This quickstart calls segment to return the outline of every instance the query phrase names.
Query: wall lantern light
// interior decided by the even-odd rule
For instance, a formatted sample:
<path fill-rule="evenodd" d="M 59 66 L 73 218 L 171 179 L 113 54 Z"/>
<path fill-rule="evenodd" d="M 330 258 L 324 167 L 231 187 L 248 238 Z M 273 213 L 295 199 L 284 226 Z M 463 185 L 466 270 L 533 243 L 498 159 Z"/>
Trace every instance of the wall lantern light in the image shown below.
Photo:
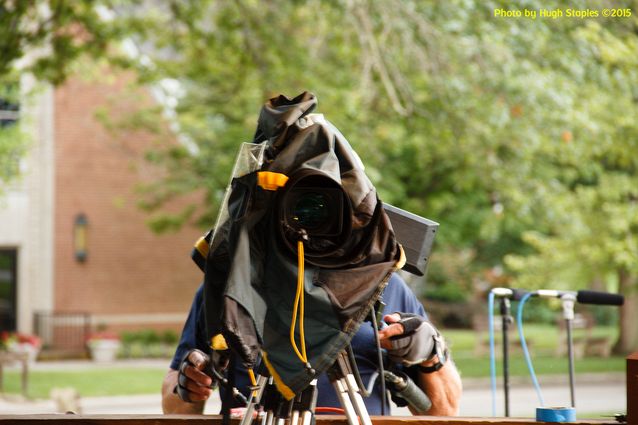
<path fill-rule="evenodd" d="M 75 257 L 78 262 L 85 262 L 87 258 L 87 246 L 88 248 L 87 239 L 88 221 L 84 213 L 78 213 L 75 218 L 73 230 L 74 249 Z"/>

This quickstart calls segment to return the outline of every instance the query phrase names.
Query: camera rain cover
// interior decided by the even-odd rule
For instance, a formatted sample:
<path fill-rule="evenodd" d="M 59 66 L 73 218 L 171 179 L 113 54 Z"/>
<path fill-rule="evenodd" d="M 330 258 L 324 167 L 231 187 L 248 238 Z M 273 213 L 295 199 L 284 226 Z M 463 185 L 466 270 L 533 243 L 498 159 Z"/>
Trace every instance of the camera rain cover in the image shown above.
<path fill-rule="evenodd" d="M 246 368 L 253 368 L 262 359 L 281 393 L 288 399 L 305 388 L 316 375 L 327 370 L 350 341 L 385 287 L 392 273 L 402 265 L 403 255 L 375 189 L 365 174 L 361 161 L 342 134 L 321 115 L 311 113 L 318 102 L 313 94 L 305 92 L 293 99 L 281 95 L 268 101 L 262 108 L 253 142 L 242 147 L 215 229 L 208 234 L 204 268 L 204 292 L 206 324 L 209 340 L 220 334 Z M 302 347 L 303 361 L 294 342 Z"/>

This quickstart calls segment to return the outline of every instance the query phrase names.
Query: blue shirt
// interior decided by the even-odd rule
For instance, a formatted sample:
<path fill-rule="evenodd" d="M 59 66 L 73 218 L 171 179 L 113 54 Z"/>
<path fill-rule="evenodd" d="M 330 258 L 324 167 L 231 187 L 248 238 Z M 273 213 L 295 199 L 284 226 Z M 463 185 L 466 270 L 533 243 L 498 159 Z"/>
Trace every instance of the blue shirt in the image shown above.
<path fill-rule="evenodd" d="M 173 370 L 178 370 L 181 360 L 189 350 L 196 348 L 204 352 L 210 351 L 206 335 L 203 302 L 203 285 L 197 291 L 190 311 L 182 332 L 181 338 L 170 366 Z M 351 343 L 359 371 L 364 385 L 369 385 L 370 379 L 374 377 L 377 367 L 377 354 L 373 326 L 367 321 L 361 324 L 360 328 L 353 338 Z M 382 300 L 386 305 L 382 314 L 389 314 L 397 312 L 415 313 L 427 318 L 424 308 L 410 289 L 399 275 L 395 273 L 391 278 L 382 296 Z M 335 392 L 326 375 L 322 374 L 318 380 L 318 395 L 317 406 L 326 407 L 341 407 Z M 370 396 L 363 399 L 370 415 L 381 415 L 382 396 L 380 383 L 377 377 Z M 245 370 L 238 365 L 235 376 L 235 386 L 246 395 L 248 392 L 249 378 Z M 387 405 L 385 411 L 389 413 L 391 408 Z M 223 389 L 220 389 L 224 401 Z"/>

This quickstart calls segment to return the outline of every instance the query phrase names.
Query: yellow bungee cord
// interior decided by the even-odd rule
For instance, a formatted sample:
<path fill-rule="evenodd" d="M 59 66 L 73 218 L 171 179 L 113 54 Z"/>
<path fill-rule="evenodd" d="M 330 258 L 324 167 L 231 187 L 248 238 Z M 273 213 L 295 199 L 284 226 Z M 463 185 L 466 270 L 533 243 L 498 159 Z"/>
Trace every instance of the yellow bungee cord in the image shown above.
<path fill-rule="evenodd" d="M 307 366 L 309 366 L 307 358 L 305 341 L 304 326 L 304 249 L 303 240 L 298 240 L 298 274 L 296 294 L 294 303 L 290 332 L 290 341 L 293 349 L 300 360 Z M 299 316 L 300 350 L 297 345 L 295 338 L 295 328 L 298 314 Z"/>

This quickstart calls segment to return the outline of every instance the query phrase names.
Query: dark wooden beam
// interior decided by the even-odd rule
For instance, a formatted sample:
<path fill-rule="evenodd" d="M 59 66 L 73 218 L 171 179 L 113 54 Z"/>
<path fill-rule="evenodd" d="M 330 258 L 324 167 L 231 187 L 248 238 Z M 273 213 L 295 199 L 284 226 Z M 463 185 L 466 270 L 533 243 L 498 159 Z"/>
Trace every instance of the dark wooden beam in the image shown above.
<path fill-rule="evenodd" d="M 64 424 L 79 425 L 221 425 L 222 421 L 221 416 L 213 415 L 76 415 L 51 414 L 47 415 L 14 415 L 6 416 L 0 415 L 0 424 L 5 425 L 13 424 L 20 425 L 60 425 Z M 438 417 L 426 416 L 410 416 L 406 417 L 392 416 L 377 416 L 372 418 L 374 425 L 520 425 L 524 424 L 533 425 L 540 424 L 533 419 L 501 418 Z M 336 416 L 322 415 L 317 418 L 316 425 L 348 425 L 344 416 Z M 607 421 L 597 420 L 581 420 L 571 423 L 577 425 L 618 425 L 611 419 Z M 240 422 L 233 420 L 231 424 L 236 425 Z"/>

